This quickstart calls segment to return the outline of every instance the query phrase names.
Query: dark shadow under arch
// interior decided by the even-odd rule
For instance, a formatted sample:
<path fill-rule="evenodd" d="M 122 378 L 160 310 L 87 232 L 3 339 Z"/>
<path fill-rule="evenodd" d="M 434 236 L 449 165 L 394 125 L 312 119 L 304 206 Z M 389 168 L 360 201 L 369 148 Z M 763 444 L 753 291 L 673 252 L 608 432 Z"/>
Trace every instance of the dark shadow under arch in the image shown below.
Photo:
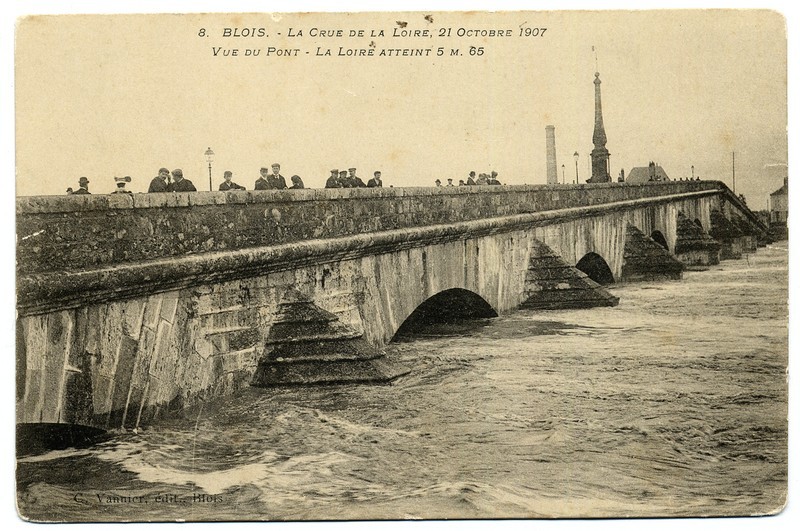
<path fill-rule="evenodd" d="M 694 221 L 695 224 L 702 229 L 703 227 L 702 223 L 701 222 L 697 217 Z"/>
<path fill-rule="evenodd" d="M 669 252 L 668 244 L 665 237 L 662 232 L 656 230 L 651 233 L 651 238 Z"/>
<path fill-rule="evenodd" d="M 16 443 L 18 456 L 39 455 L 54 450 L 63 450 L 69 448 L 88 448 L 112 438 L 111 434 L 99 428 L 77 424 L 57 423 L 21 423 L 16 425 Z"/>
<path fill-rule="evenodd" d="M 576 265 L 575 267 L 587 275 L 591 279 L 599 284 L 604 285 L 614 283 L 614 278 L 609 266 L 602 256 L 594 252 L 590 252 L 585 255 Z"/>
<path fill-rule="evenodd" d="M 454 288 L 440 292 L 426 300 L 413 311 L 396 332 L 392 340 L 394 341 L 403 336 L 411 336 L 433 325 L 456 322 L 473 319 L 498 317 L 497 312 L 483 298 L 471 291 L 459 288 Z"/>

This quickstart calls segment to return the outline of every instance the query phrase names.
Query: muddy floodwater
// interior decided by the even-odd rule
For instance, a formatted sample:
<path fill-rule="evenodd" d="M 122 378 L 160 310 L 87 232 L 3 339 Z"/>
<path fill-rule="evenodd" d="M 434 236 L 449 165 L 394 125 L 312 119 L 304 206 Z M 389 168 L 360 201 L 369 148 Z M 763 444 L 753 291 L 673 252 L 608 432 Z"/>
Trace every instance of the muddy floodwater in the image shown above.
<path fill-rule="evenodd" d="M 787 483 L 787 245 L 776 243 L 748 257 L 686 274 L 681 281 L 611 285 L 610 291 L 621 299 L 617 308 L 540 312 L 519 311 L 493 319 L 434 326 L 389 346 L 389 353 L 414 370 L 390 385 L 360 385 L 247 390 L 194 411 L 191 416 L 159 423 L 135 433 L 121 433 L 91 448 L 56 451 L 18 459 L 18 507 L 25 518 L 53 521 L 405 519 L 615 516 L 743 515 L 777 512 L 784 505 Z"/>

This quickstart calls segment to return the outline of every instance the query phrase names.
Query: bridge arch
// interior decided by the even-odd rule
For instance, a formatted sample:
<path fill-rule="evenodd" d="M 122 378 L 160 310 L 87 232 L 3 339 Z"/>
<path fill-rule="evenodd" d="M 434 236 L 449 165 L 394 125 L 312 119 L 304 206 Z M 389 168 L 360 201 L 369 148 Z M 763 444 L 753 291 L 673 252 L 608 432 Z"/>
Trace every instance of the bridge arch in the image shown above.
<path fill-rule="evenodd" d="M 423 327 L 431 324 L 452 322 L 465 319 L 488 318 L 498 317 L 498 313 L 483 297 L 469 290 L 461 288 L 450 288 L 442 291 L 430 297 L 421 303 L 403 322 L 394 334 L 392 341 L 402 336 L 411 334 Z"/>
<path fill-rule="evenodd" d="M 669 252 L 669 247 L 666 239 L 663 233 L 658 230 L 654 230 L 651 234 L 651 238 Z"/>
<path fill-rule="evenodd" d="M 579 260 L 575 267 L 587 275 L 591 279 L 599 284 L 604 285 L 614 283 L 615 281 L 613 274 L 606 260 L 600 255 L 594 252 L 589 252 Z"/>

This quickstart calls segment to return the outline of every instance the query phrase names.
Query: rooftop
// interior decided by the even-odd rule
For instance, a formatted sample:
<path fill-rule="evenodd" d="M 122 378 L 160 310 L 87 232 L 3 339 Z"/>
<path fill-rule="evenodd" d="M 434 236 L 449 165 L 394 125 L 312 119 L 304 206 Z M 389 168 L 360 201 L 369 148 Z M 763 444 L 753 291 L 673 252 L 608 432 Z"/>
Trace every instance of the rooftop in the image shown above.
<path fill-rule="evenodd" d="M 784 177 L 784 183 L 782 187 L 775 191 L 770 194 L 770 196 L 781 195 L 787 195 L 788 193 L 788 177 Z"/>
<path fill-rule="evenodd" d="M 650 168 L 646 166 L 634 167 L 626 177 L 625 181 L 630 184 L 636 184 L 650 181 Z M 659 165 L 655 165 L 655 176 L 653 180 L 658 181 L 668 181 L 670 180 L 663 168 Z"/>

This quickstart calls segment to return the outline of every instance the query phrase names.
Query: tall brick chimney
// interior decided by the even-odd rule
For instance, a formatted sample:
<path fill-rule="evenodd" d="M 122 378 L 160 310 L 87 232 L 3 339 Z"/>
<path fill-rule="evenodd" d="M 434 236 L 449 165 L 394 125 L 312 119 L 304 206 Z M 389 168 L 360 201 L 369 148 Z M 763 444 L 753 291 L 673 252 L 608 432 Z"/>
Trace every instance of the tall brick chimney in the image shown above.
<path fill-rule="evenodd" d="M 558 184 L 558 178 L 557 165 L 555 141 L 555 127 L 552 125 L 546 125 L 546 153 L 547 175 L 547 184 Z"/>

